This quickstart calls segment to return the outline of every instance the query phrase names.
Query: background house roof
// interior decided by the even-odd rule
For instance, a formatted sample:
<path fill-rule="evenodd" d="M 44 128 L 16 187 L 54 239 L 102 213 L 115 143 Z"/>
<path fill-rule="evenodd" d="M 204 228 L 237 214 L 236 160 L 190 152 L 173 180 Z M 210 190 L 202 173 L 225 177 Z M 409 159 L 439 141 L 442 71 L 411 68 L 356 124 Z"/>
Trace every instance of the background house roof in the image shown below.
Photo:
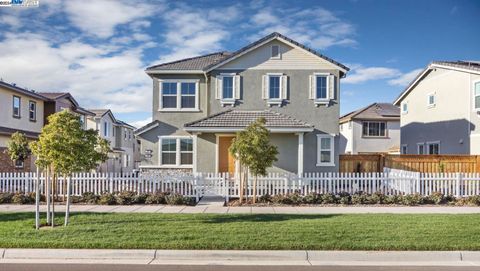
<path fill-rule="evenodd" d="M 9 136 L 16 132 L 19 132 L 23 134 L 28 138 L 37 139 L 40 133 L 16 129 L 5 127 L 0 126 L 0 135 L 5 135 Z"/>
<path fill-rule="evenodd" d="M 14 84 L 10 84 L 2 81 L 0 81 L 0 86 L 6 88 L 15 92 L 21 94 L 34 98 L 45 101 L 49 99 L 31 90 L 29 90 L 19 87 Z"/>
<path fill-rule="evenodd" d="M 161 64 L 152 66 L 146 69 L 147 73 L 150 71 L 161 70 L 204 70 L 205 68 L 217 63 L 226 58 L 226 57 L 232 53 L 226 52 L 218 52 L 205 55 L 189 58 L 171 62 Z"/>
<path fill-rule="evenodd" d="M 364 120 L 400 120 L 400 108 L 390 103 L 374 103 L 355 111 L 349 113 L 340 117 L 340 123 L 343 123 L 353 119 Z"/>
<path fill-rule="evenodd" d="M 185 127 L 206 128 L 212 127 L 223 128 L 244 128 L 258 119 L 262 117 L 265 118 L 266 122 L 265 126 L 269 128 L 313 128 L 313 126 L 305 122 L 296 119 L 290 116 L 269 110 L 255 111 L 227 110 L 196 121 L 185 124 Z"/>

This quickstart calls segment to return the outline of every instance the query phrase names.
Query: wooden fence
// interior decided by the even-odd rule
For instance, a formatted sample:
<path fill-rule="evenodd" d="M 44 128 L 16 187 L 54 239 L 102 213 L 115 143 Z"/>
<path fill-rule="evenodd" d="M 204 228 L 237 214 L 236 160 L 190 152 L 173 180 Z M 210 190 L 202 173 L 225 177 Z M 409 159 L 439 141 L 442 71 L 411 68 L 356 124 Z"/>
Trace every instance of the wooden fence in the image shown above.
<path fill-rule="evenodd" d="M 252 196 L 255 192 L 258 196 L 297 193 L 305 195 L 312 193 L 327 193 L 338 194 L 342 192 L 347 192 L 351 194 L 361 191 L 367 193 L 381 192 L 387 195 L 414 194 L 429 195 L 434 192 L 439 192 L 446 195 L 453 195 L 459 197 L 475 195 L 480 195 L 480 173 L 423 173 L 385 168 L 384 172 L 366 173 L 306 173 L 300 176 L 292 174 L 271 173 L 264 177 L 259 177 L 256 191 L 253 190 L 253 176 L 248 176 L 247 195 Z M 204 173 L 193 175 L 183 174 L 179 175 L 143 174 L 138 175 L 120 174 L 83 173 L 74 175 L 71 184 L 72 194 L 79 196 L 86 192 L 90 192 L 98 195 L 105 192 L 115 193 L 113 192 L 131 191 L 137 193 L 171 192 L 180 194 L 198 199 L 203 196 L 213 195 L 222 196 L 227 199 L 239 196 L 239 180 L 227 174 Z M 0 192 L 23 193 L 33 192 L 36 179 L 35 173 L 0 173 Z M 58 178 L 56 185 L 59 196 L 65 195 L 66 179 Z M 41 186 L 43 195 L 45 176 L 40 176 Z"/>
<path fill-rule="evenodd" d="M 384 168 L 389 168 L 426 173 L 454 173 L 458 172 L 469 173 L 480 173 L 480 156 L 472 155 L 399 155 L 377 154 L 361 154 L 359 155 L 340 155 L 340 172 L 382 172 Z"/>

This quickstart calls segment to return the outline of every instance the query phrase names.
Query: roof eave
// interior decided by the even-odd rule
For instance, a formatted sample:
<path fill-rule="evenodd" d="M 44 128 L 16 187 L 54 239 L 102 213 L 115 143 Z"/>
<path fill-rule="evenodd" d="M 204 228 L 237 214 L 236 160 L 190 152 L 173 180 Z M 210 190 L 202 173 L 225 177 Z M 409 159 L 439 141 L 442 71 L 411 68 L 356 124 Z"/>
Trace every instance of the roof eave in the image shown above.
<path fill-rule="evenodd" d="M 150 75 L 159 74 L 202 74 L 205 72 L 202 70 L 145 70 L 146 73 Z"/>
<path fill-rule="evenodd" d="M 246 127 L 184 127 L 184 130 L 188 132 L 237 132 L 246 129 Z M 314 128 L 312 127 L 266 127 L 270 132 L 275 133 L 292 133 L 309 132 L 313 132 Z"/>

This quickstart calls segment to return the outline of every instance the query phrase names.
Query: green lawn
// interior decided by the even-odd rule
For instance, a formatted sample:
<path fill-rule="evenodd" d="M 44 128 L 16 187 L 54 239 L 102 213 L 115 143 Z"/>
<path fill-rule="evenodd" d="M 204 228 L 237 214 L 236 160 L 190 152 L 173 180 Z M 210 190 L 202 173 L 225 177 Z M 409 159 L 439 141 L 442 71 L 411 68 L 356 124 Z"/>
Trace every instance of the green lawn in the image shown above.
<path fill-rule="evenodd" d="M 172 214 L 72 214 L 71 225 L 67 227 L 47 228 L 38 231 L 34 231 L 34 213 L 0 213 L 0 247 L 7 248 L 141 248 L 172 249 L 307 249 L 330 250 L 480 250 L 480 215 L 390 215 L 386 214 L 332 215 L 242 215 Z"/>

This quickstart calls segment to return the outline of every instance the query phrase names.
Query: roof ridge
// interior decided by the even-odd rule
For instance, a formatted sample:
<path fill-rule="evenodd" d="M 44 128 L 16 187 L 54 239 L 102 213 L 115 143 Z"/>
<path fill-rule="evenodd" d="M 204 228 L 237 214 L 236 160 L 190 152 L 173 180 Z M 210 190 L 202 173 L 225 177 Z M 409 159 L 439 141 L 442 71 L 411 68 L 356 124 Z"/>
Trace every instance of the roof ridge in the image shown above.
<path fill-rule="evenodd" d="M 204 57 L 212 56 L 212 55 L 229 53 L 228 51 L 218 51 L 220 52 L 215 52 L 203 55 L 186 58 L 173 61 L 169 62 L 166 62 L 151 66 L 146 68 L 146 70 L 148 70 L 156 68 L 164 65 L 175 64 L 181 62 L 192 60 Z"/>

